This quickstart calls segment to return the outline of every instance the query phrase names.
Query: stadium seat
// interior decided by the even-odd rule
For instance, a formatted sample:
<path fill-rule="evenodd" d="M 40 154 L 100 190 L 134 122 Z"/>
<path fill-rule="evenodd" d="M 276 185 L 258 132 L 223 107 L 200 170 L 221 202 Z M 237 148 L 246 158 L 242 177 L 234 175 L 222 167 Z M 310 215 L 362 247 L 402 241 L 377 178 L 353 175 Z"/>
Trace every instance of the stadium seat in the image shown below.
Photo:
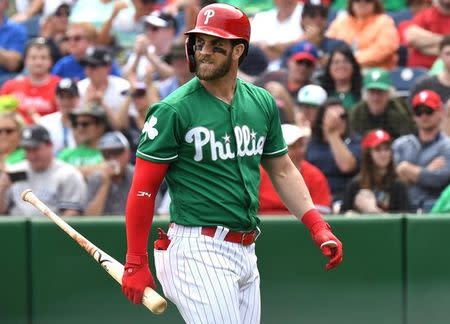
<path fill-rule="evenodd" d="M 395 94 L 396 96 L 405 98 L 409 96 L 411 89 L 417 81 L 417 79 L 423 76 L 427 75 L 428 70 L 426 68 L 406 67 L 397 67 L 390 72 L 390 74 L 393 86 L 395 89 Z"/>

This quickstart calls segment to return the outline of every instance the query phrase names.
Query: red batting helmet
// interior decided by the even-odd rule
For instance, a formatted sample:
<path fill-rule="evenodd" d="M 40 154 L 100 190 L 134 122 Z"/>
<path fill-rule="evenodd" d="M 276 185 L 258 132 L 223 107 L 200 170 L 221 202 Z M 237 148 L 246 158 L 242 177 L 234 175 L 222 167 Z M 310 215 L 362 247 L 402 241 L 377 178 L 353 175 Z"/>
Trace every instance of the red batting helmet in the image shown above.
<path fill-rule="evenodd" d="M 251 30 L 249 19 L 240 9 L 230 5 L 222 3 L 215 3 L 204 7 L 198 12 L 195 28 L 184 33 L 189 36 L 186 42 L 186 50 L 190 66 L 191 72 L 195 70 L 194 52 L 195 34 L 199 33 L 214 36 L 221 38 L 233 40 L 243 40 L 246 46 L 245 51 L 242 57 L 245 57 L 247 53 Z"/>

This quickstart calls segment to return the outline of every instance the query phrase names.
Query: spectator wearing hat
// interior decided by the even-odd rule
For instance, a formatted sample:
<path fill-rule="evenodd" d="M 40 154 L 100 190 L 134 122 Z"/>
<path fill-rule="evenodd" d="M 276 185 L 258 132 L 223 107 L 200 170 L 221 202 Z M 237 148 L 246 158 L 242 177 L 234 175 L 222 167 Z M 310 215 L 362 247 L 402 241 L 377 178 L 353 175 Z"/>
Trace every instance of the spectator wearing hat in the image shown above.
<path fill-rule="evenodd" d="M 346 44 L 339 45 L 332 50 L 322 75 L 318 76 L 319 83 L 327 92 L 328 96 L 339 98 L 346 110 L 350 110 L 361 98 L 362 78 L 360 67 L 354 56 L 351 48 Z"/>
<path fill-rule="evenodd" d="M 414 210 L 420 210 L 426 212 L 430 210 L 442 191 L 450 182 L 450 139 L 441 132 L 440 126 L 445 113 L 442 102 L 438 94 L 431 90 L 423 90 L 415 95 L 412 100 L 412 108 L 415 122 L 417 126 L 417 133 L 402 136 L 393 142 L 394 159 L 396 166 L 396 171 L 400 179 L 407 184 L 411 203 Z"/>
<path fill-rule="evenodd" d="M 39 36 L 44 37 L 47 41 L 51 50 L 52 62 L 54 63 L 69 53 L 69 49 L 67 40 L 65 37 L 69 25 L 70 7 L 68 3 L 63 2 L 63 3 L 57 6 L 54 12 L 47 16 L 42 17 L 39 30 Z"/>
<path fill-rule="evenodd" d="M 403 36 L 408 46 L 408 66 L 430 68 L 438 55 L 440 50 L 440 44 L 445 36 L 450 34 L 450 2 L 447 0 L 435 0 L 430 7 L 422 10 L 415 15 L 412 20 L 410 25 L 403 30 Z"/>
<path fill-rule="evenodd" d="M 163 80 L 173 75 L 173 70 L 170 65 L 165 62 L 165 57 L 169 54 L 172 44 L 175 39 L 177 28 L 177 21 L 171 14 L 159 11 L 156 11 L 143 18 L 144 29 L 144 33 L 137 36 L 134 48 L 123 69 L 124 73 L 129 79 L 131 75 L 140 81 L 145 80 L 145 78 L 151 78 L 155 80 Z"/>
<path fill-rule="evenodd" d="M 106 114 L 102 108 L 98 106 L 93 105 L 91 106 L 82 106 L 71 113 L 70 117 L 76 143 L 76 147 L 63 149 L 57 156 L 59 159 L 77 167 L 82 172 L 85 177 L 98 167 L 99 163 L 103 162 L 103 157 L 97 147 L 98 142 L 101 136 L 108 130 L 108 126 Z"/>
<path fill-rule="evenodd" d="M 170 77 L 158 83 L 157 87 L 159 95 L 160 100 L 162 100 L 179 87 L 187 82 L 193 78 L 193 74 L 190 72 L 185 50 L 185 44 L 184 40 L 178 40 L 178 39 L 173 42 L 170 52 L 167 56 L 167 61 L 171 66 L 173 70 L 173 75 Z"/>
<path fill-rule="evenodd" d="M 18 111 L 22 116 L 27 124 L 36 123 L 41 116 L 56 112 L 55 89 L 60 78 L 49 73 L 52 63 L 51 50 L 45 38 L 39 37 L 30 40 L 27 44 L 25 52 L 25 69 L 28 71 L 26 75 L 5 82 L 0 90 L 0 94 L 10 94 L 17 98 L 19 102 Z"/>
<path fill-rule="evenodd" d="M 428 89 L 432 90 L 439 94 L 443 103 L 450 107 L 450 34 L 443 38 L 439 46 L 439 56 L 443 63 L 443 70 L 435 75 L 429 76 L 419 80 L 415 85 L 411 93 L 411 98 L 420 91 Z"/>
<path fill-rule="evenodd" d="M 267 57 L 263 50 L 258 47 L 254 45 L 250 44 L 249 46 L 247 55 L 238 68 L 238 77 L 248 82 L 254 83 L 259 76 L 263 75 L 267 70 L 269 62 Z"/>
<path fill-rule="evenodd" d="M 85 58 L 87 49 L 97 44 L 97 32 L 95 26 L 86 22 L 79 23 L 71 23 L 68 28 L 65 37 L 69 51 L 69 54 L 63 57 L 55 63 L 52 69 L 52 74 L 60 76 L 62 78 L 70 78 L 78 81 L 86 78 L 84 66 L 81 64 L 81 60 Z M 121 75 L 119 67 L 114 60 L 111 63 L 110 73 L 117 76 Z"/>
<path fill-rule="evenodd" d="M 363 139 L 361 143 L 362 153 L 362 157 L 360 171 L 347 185 L 342 205 L 341 212 L 352 211 L 365 214 L 369 213 L 406 212 L 410 210 L 407 186 L 403 182 L 398 179 L 395 170 L 391 145 L 392 139 L 388 133 L 380 129 L 370 131 Z"/>
<path fill-rule="evenodd" d="M 8 8 L 9 2 L 8 0 L 0 0 L 0 86 L 7 80 L 16 76 L 18 71 L 21 67 L 24 50 L 26 45 L 27 37 L 26 31 L 24 27 L 14 22 L 7 17 L 6 12 Z"/>
<path fill-rule="evenodd" d="M 126 99 L 120 94 L 124 91 L 129 90 L 130 86 L 129 80 L 110 74 L 111 66 L 113 58 L 111 51 L 105 47 L 97 46 L 88 48 L 85 56 L 80 62 L 85 68 L 86 78 L 77 83 L 80 94 L 80 98 L 82 105 L 96 105 L 102 107 L 106 113 L 109 121 L 113 128 L 117 129 L 117 114 Z"/>
<path fill-rule="evenodd" d="M 117 129 L 121 131 L 126 137 L 130 144 L 131 150 L 131 154 L 130 161 L 133 166 L 135 162 L 135 154 L 145 122 L 148 109 L 151 105 L 159 100 L 158 90 L 156 88 L 152 83 L 148 84 L 141 82 L 137 82 L 131 85 L 130 90 L 122 92 L 122 95 L 126 98 L 117 116 Z M 135 113 L 130 113 L 131 111 L 135 111 Z"/>
<path fill-rule="evenodd" d="M 113 1 L 111 12 L 109 17 L 102 25 L 99 30 L 99 36 L 98 38 L 99 44 L 111 46 L 116 44 L 116 45 L 127 48 L 131 48 L 135 42 L 137 36 L 140 31 L 141 24 L 144 17 L 149 15 L 160 7 L 159 1 L 131 0 Z"/>
<path fill-rule="evenodd" d="M 355 57 L 362 68 L 368 68 L 379 67 L 387 69 L 391 69 L 396 66 L 398 58 L 396 53 L 399 46 L 399 38 L 395 24 L 393 19 L 384 12 L 383 5 L 381 0 L 369 0 L 365 1 L 355 0 L 349 0 L 347 10 L 348 15 L 338 15 L 331 23 L 325 34 L 329 37 L 342 40 L 352 47 Z"/>
<path fill-rule="evenodd" d="M 292 161 L 297 167 L 302 175 L 306 185 L 310 191 L 313 202 L 318 210 L 323 214 L 329 214 L 331 211 L 332 198 L 328 182 L 324 174 L 316 167 L 304 159 L 308 139 L 311 133 L 311 129 L 305 126 L 301 127 L 290 124 L 282 124 L 282 130 L 283 136 L 286 143 L 288 145 L 289 155 Z M 271 183 L 270 178 L 263 168 L 260 168 L 261 172 L 261 180 L 259 190 L 259 214 L 287 214 L 289 212 L 277 194 Z"/>
<path fill-rule="evenodd" d="M 301 14 L 303 6 L 298 0 L 281 0 L 275 2 L 275 8 L 255 14 L 251 22 L 251 26 L 252 32 L 250 42 L 263 50 L 269 59 L 273 68 L 280 66 L 278 61 L 285 50 L 294 43 L 298 41 L 303 33 L 300 23 Z"/>
<path fill-rule="evenodd" d="M 273 87 L 272 82 L 276 82 L 282 85 L 289 94 L 293 103 L 297 98 L 298 91 L 305 85 L 312 83 L 312 77 L 318 57 L 317 50 L 311 42 L 304 41 L 291 48 L 290 52 L 286 53 L 286 63 L 287 69 L 283 68 L 277 71 L 271 71 L 264 74 L 255 81 L 255 84 L 268 89 L 275 98 L 280 97 L 278 93 L 271 91 Z M 285 122 L 294 122 L 288 120 Z M 280 87 L 277 87 L 277 92 Z"/>
<path fill-rule="evenodd" d="M 76 82 L 68 78 L 65 78 L 60 80 L 56 88 L 56 97 L 57 111 L 51 114 L 46 115 L 39 119 L 39 124 L 45 127 L 49 132 L 53 145 L 55 156 L 56 156 L 65 148 L 72 148 L 76 146 L 75 138 L 74 138 L 70 115 L 79 105 L 79 91 Z"/>
<path fill-rule="evenodd" d="M 37 125 L 33 125 L 23 129 L 21 144 L 25 151 L 26 161 L 20 165 L 16 165 L 14 169 L 7 172 L 2 172 L 0 176 L 0 214 L 7 214 L 15 216 L 42 216 L 42 214 L 29 204 L 23 201 L 20 194 L 26 189 L 32 189 L 36 196 L 46 204 L 50 209 L 63 216 L 69 216 L 80 215 L 86 202 L 86 185 L 80 172 L 74 167 L 54 158 L 52 144 L 49 133 L 43 126 Z"/>
<path fill-rule="evenodd" d="M 302 87 L 299 91 L 297 97 L 297 102 L 298 112 L 296 117 L 296 121 L 298 125 L 303 125 L 309 127 L 314 124 L 318 114 L 319 108 L 325 102 L 327 98 L 327 93 L 323 88 L 318 85 L 312 84 Z"/>
<path fill-rule="evenodd" d="M 350 125 L 353 132 L 356 132 L 363 136 L 367 132 L 374 129 L 383 129 L 395 139 L 400 136 L 413 133 L 416 129 L 410 111 L 404 102 L 400 99 L 392 98 L 392 86 L 389 73 L 388 71 L 380 68 L 372 68 L 364 75 L 363 82 L 363 100 L 358 103 L 351 109 L 350 116 Z"/>
<path fill-rule="evenodd" d="M 312 127 L 312 134 L 306 152 L 306 160 L 320 169 L 326 176 L 333 196 L 333 200 L 338 207 L 341 202 L 346 185 L 358 171 L 359 166 L 360 152 L 360 137 L 350 133 L 347 117 L 347 113 L 341 102 L 336 98 L 328 98 L 323 105 L 321 105 L 316 119 Z"/>
<path fill-rule="evenodd" d="M 102 163 L 102 167 L 90 174 L 87 178 L 88 195 L 89 199 L 84 214 L 87 215 L 125 215 L 125 210 L 127 197 L 131 184 L 134 171 L 133 167 L 129 162 L 131 153 L 129 143 L 122 133 L 118 131 L 106 132 L 98 141 L 97 148 L 100 150 L 105 162 Z"/>

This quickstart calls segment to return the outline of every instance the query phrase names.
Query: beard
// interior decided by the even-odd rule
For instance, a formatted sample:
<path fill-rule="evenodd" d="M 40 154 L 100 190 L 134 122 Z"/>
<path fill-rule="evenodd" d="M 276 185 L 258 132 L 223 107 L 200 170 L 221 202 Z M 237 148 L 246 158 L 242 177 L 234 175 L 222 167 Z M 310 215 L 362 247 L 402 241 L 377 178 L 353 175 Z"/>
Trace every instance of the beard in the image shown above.
<path fill-rule="evenodd" d="M 219 79 L 226 75 L 229 71 L 231 67 L 232 62 L 231 53 L 230 54 L 226 56 L 226 61 L 217 68 L 214 66 L 210 64 L 206 67 L 201 65 L 202 60 L 197 59 L 196 57 L 196 70 L 195 72 L 197 76 L 200 80 L 209 81 L 211 81 Z"/>

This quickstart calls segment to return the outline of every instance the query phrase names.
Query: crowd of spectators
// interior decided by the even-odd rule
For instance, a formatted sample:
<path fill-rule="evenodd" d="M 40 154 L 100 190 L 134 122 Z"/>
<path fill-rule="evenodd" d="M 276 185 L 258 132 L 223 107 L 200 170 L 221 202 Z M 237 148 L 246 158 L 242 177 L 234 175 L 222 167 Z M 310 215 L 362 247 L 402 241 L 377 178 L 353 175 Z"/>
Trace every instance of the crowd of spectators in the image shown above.
<path fill-rule="evenodd" d="M 386 213 L 390 212 L 435 213 L 450 211 L 445 199 L 450 192 L 450 0 L 220 0 L 239 7 L 250 16 L 252 31 L 248 55 L 241 65 L 238 74 L 241 79 L 264 88 L 272 94 L 279 109 L 283 133 L 291 158 L 302 174 L 318 209 L 324 214 Z M 25 188 L 32 188 L 36 195 L 61 215 L 123 215 L 133 172 L 136 151 L 142 130 L 151 131 L 151 120 L 145 121 L 147 110 L 152 104 L 163 99 L 192 78 L 185 55 L 185 31 L 193 28 L 200 7 L 217 1 L 193 0 L 0 0 L 0 170 L 0 214 L 11 215 L 39 215 L 19 198 Z M 274 190 L 267 175 L 261 168 L 260 215 L 289 213 Z M 156 213 L 166 214 L 171 201 L 164 182 L 157 197 Z"/>

